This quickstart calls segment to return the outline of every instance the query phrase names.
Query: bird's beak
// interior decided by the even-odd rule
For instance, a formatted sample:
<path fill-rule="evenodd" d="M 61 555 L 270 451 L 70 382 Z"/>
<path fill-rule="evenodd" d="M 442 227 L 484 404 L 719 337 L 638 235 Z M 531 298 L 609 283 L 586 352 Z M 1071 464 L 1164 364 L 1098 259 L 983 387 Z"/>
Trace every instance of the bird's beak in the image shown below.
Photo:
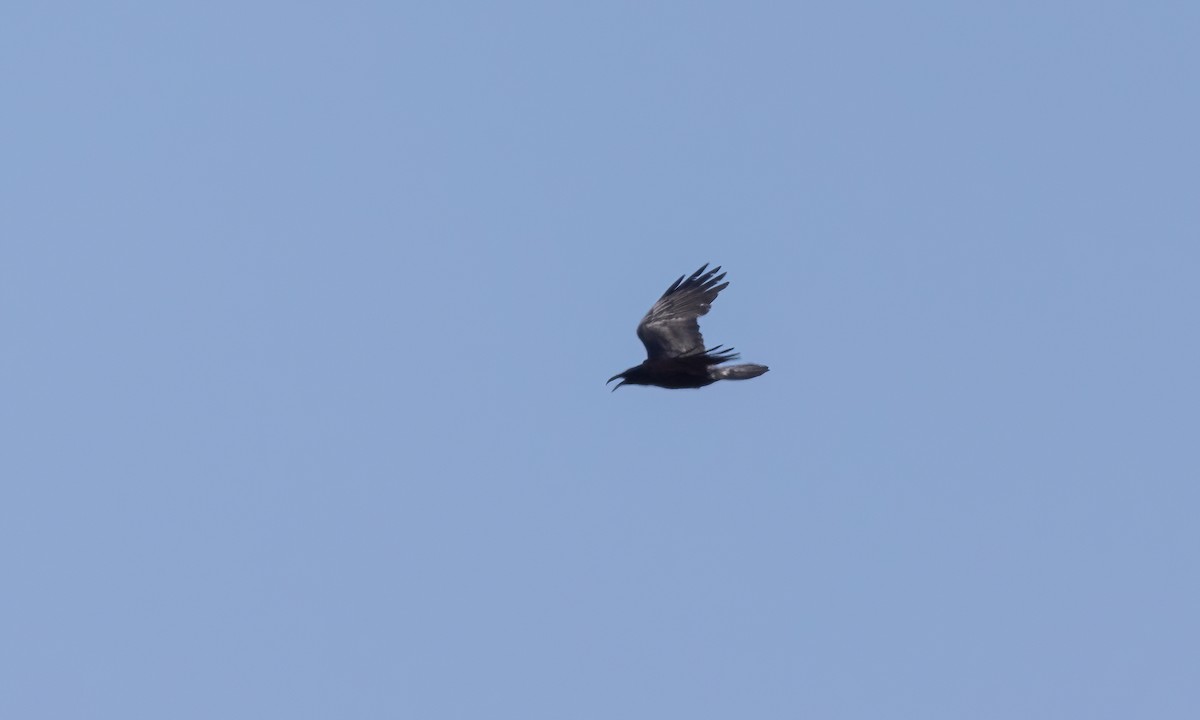
<path fill-rule="evenodd" d="M 610 383 L 614 380 L 616 380 L 623 377 L 624 373 L 619 374 L 615 375 L 607 380 L 606 384 Z M 613 392 L 620 387 L 625 384 L 626 384 L 624 378 L 622 381 L 612 388 Z"/>

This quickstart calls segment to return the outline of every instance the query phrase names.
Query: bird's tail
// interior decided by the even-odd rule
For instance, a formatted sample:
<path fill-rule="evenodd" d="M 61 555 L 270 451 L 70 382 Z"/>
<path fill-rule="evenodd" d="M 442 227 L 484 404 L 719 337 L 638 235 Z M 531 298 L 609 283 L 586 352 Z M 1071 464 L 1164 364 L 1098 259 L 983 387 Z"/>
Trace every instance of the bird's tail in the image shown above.
<path fill-rule="evenodd" d="M 757 377 L 767 372 L 769 368 L 765 365 L 753 364 L 742 364 L 730 366 L 710 368 L 710 376 L 718 380 L 743 380 Z"/>

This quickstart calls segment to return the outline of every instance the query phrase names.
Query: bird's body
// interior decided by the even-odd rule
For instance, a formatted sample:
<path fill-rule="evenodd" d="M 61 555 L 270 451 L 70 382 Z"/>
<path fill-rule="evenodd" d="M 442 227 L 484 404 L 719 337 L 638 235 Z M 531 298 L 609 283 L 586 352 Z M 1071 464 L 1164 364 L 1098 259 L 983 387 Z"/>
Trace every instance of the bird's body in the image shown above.
<path fill-rule="evenodd" d="M 670 389 L 701 388 L 722 379 L 747 379 L 759 376 L 768 371 L 765 365 L 747 364 L 720 367 L 720 363 L 738 359 L 732 348 L 724 349 L 720 346 L 705 349 L 697 318 L 707 313 L 717 296 L 729 284 L 720 282 L 725 276 L 718 267 L 706 272 L 707 263 L 690 276 L 681 276 L 654 305 L 638 325 L 637 334 L 647 349 L 647 360 L 609 379 L 622 379 L 614 389 L 626 384 L 651 385 Z"/>

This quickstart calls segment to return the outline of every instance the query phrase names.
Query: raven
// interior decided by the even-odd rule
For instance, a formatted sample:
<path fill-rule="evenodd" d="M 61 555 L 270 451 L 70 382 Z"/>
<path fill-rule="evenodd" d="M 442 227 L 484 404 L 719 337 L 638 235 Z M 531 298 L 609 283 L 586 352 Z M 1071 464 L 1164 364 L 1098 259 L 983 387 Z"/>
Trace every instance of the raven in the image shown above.
<path fill-rule="evenodd" d="M 690 276 L 682 276 L 672 284 L 638 324 L 637 333 L 647 351 L 647 359 L 640 364 L 610 378 L 608 382 L 621 379 L 613 391 L 625 384 L 638 385 L 652 385 L 670 389 L 701 388 L 722 379 L 737 380 L 757 377 L 768 371 L 768 366 L 751 364 L 717 367 L 721 363 L 739 358 L 732 348 L 722 349 L 718 346 L 705 350 L 697 318 L 708 313 L 712 302 L 729 283 L 720 283 L 725 275 L 719 266 L 706 272 L 707 263 Z"/>

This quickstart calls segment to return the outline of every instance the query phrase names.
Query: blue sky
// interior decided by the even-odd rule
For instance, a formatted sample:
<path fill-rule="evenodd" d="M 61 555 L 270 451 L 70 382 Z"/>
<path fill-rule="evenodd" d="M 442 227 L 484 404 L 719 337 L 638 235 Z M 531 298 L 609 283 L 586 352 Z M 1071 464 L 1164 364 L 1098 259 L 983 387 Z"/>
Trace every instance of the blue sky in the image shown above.
<path fill-rule="evenodd" d="M 16 718 L 921 718 L 1195 718 L 1200 711 L 1200 380 L 1200 83 L 1200 9 L 1186 2 L 912 3 L 39 3 L 16 0 L 0 8 L 0 328 L 0 431 L 0 716 Z M 635 323 L 674 278 L 707 262 L 726 266 L 731 283 L 702 325 L 707 337 L 773 369 L 760 379 L 690 391 L 604 387 L 606 378 L 642 359 Z"/>

